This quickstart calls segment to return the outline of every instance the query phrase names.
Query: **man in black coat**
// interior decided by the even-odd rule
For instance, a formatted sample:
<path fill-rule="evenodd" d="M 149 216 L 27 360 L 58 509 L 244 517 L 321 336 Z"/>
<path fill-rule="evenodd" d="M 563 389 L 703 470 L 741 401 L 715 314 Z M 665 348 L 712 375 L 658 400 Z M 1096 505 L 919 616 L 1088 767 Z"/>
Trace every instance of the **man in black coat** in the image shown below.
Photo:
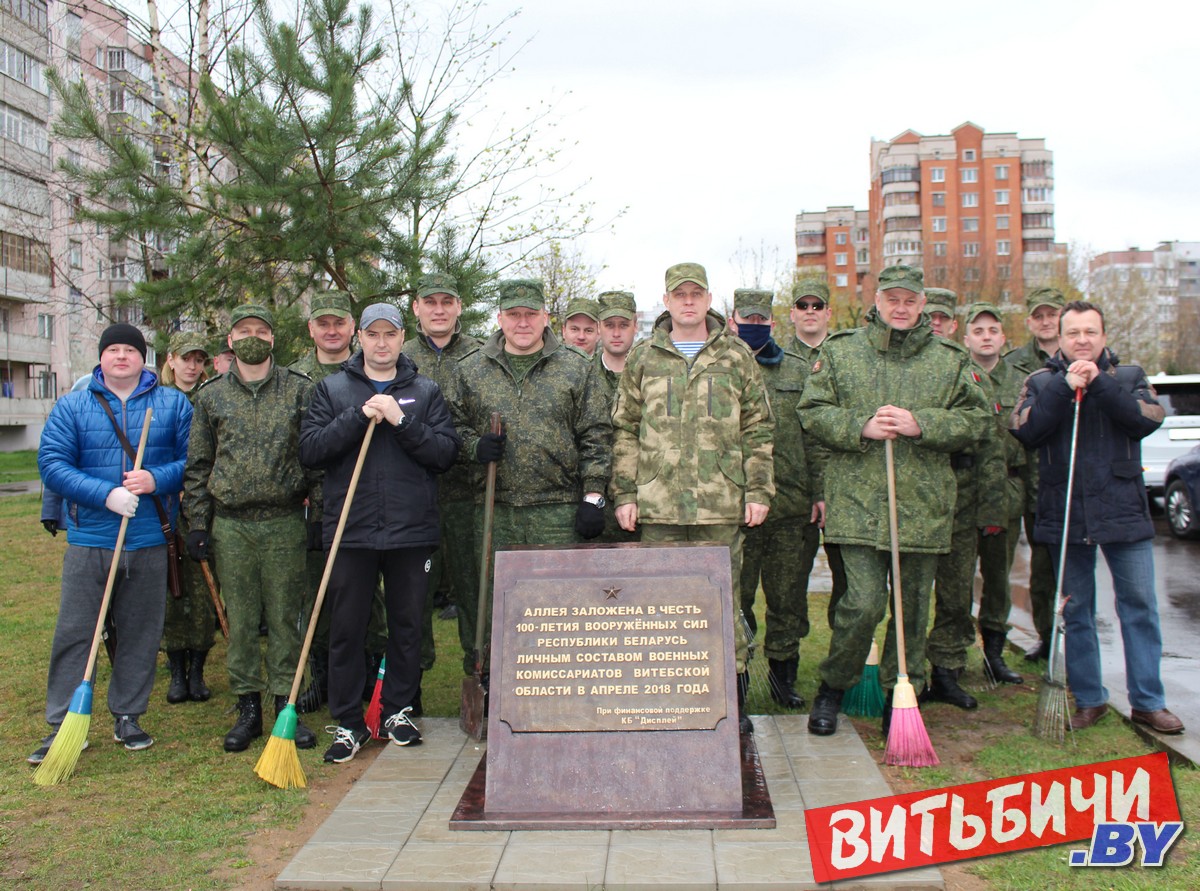
<path fill-rule="evenodd" d="M 376 578 L 383 574 L 388 626 L 388 639 L 382 701 L 383 729 L 397 745 L 419 744 L 422 736 L 409 714 L 420 680 L 421 623 L 432 551 L 440 543 L 436 475 L 453 466 L 461 442 L 439 388 L 401 353 L 405 329 L 398 309 L 380 302 L 365 308 L 359 324 L 361 350 L 318 385 L 301 430 L 300 456 L 303 464 L 324 470 L 324 545 L 331 545 L 363 439 L 371 423 L 380 425 L 369 447 L 328 586 L 331 614 L 329 666 L 329 709 L 339 725 L 324 760 L 338 763 L 350 761 L 370 736 L 364 721 L 361 694 L 366 682 L 363 646 Z"/>
<path fill-rule="evenodd" d="M 1067 677 L 1078 707 L 1070 721 L 1076 731 L 1092 726 L 1107 712 L 1108 691 L 1102 684 L 1100 655 L 1095 620 L 1095 558 L 1099 546 L 1111 571 L 1123 643 L 1131 719 L 1163 733 L 1182 733 L 1183 723 L 1167 709 L 1160 671 L 1162 644 L 1157 606 L 1152 546 L 1154 532 L 1142 473 L 1140 440 L 1161 426 L 1165 414 L 1140 366 L 1119 366 L 1116 355 L 1107 349 L 1103 315 L 1099 307 L 1084 301 L 1068 302 L 1061 312 L 1059 351 L 1027 379 L 1013 418 L 1012 433 L 1029 448 L 1038 448 L 1040 473 L 1035 537 L 1049 546 L 1055 562 L 1059 559 L 1065 513 L 1069 510 L 1065 565 L 1056 569 L 1063 574 Z M 1067 500 L 1075 392 L 1082 388 L 1085 394 L 1080 406 L 1075 475 L 1069 506 Z"/>

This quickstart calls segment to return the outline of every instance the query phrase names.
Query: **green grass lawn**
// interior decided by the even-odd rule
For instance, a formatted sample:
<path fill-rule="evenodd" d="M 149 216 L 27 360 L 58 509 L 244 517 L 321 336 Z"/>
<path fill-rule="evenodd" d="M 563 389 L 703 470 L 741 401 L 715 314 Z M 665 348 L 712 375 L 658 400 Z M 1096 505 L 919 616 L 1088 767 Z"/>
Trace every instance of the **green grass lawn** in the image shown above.
<path fill-rule="evenodd" d="M 0 452 L 0 483 L 16 482 L 34 480 L 39 478 L 37 466 L 37 450 L 21 450 L 23 451 Z"/>
<path fill-rule="evenodd" d="M 260 746 L 235 756 L 222 752 L 221 739 L 234 719 L 219 636 L 208 677 L 215 696 L 206 704 L 165 705 L 167 673 L 163 662 L 144 725 L 158 740 L 152 749 L 134 755 L 113 744 L 104 695 L 108 661 L 100 656 L 90 743 L 70 781 L 58 787 L 35 787 L 24 759 L 44 733 L 45 672 L 57 606 L 63 535 L 52 539 L 38 524 L 39 499 L 33 495 L 0 498 L 0 537 L 4 550 L 0 589 L 0 757 L 0 887 L 19 889 L 209 889 L 237 887 L 237 869 L 246 867 L 249 841 L 255 833 L 297 825 L 309 800 L 309 790 L 280 791 L 261 782 L 252 771 Z M 899 792 L 1140 754 L 1149 750 L 1141 739 L 1114 715 L 1064 748 L 1033 739 L 1027 730 L 1036 707 L 1036 689 L 1007 688 L 979 693 L 981 708 L 968 715 L 944 705 L 925 710 L 932 738 L 957 756 L 933 771 L 891 771 L 888 778 Z M 1199 888 L 1200 879 L 1195 843 L 1185 834 L 1161 870 L 1070 870 L 1064 862 L 1068 845 L 968 864 L 978 888 Z M 462 674 L 454 622 L 434 621 L 440 658 L 424 682 L 424 705 L 428 715 L 456 715 Z M 825 597 L 812 597 L 813 634 L 802 644 L 800 691 L 811 701 L 816 684 L 816 667 L 826 648 Z M 1200 810 L 1200 784 L 1193 769 L 1173 769 L 1183 819 Z M 321 733 L 317 749 L 299 753 L 310 783 L 341 769 L 320 760 L 329 737 Z M 749 709 L 756 713 L 778 712 L 761 682 L 753 685 Z M 873 753 L 882 751 L 876 721 L 861 721 L 856 724 Z M 331 720 L 325 712 L 304 718 L 317 731 Z M 978 656 L 965 683 L 979 681 Z"/>

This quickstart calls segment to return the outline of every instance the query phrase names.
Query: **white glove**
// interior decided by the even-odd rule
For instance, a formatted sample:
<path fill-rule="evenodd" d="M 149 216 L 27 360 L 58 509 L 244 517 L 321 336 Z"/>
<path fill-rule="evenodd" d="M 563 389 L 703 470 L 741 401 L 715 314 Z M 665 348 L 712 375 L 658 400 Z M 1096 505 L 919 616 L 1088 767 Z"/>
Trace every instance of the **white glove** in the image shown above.
<path fill-rule="evenodd" d="M 110 492 L 106 499 L 106 507 L 111 511 L 121 516 L 132 518 L 135 515 L 140 497 L 123 487 L 117 487 Z"/>

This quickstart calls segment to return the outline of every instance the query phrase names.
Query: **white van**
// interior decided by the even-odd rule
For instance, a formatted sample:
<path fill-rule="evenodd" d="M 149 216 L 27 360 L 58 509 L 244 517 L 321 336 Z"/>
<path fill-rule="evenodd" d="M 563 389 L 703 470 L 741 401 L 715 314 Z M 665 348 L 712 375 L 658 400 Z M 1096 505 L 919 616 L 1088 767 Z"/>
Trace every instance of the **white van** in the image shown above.
<path fill-rule="evenodd" d="M 1178 375 L 1159 374 L 1149 377 L 1149 381 L 1156 391 L 1159 403 L 1164 407 L 1166 416 L 1160 428 L 1142 440 L 1141 447 L 1145 484 L 1152 495 L 1163 494 L 1166 467 L 1172 459 L 1189 451 L 1200 442 L 1200 374 Z"/>

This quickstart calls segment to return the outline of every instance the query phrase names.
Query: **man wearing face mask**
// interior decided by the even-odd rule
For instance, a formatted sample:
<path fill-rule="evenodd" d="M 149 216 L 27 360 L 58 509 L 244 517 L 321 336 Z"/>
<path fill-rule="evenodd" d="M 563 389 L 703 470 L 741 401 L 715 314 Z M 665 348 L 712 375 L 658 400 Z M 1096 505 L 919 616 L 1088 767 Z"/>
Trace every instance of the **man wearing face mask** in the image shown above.
<path fill-rule="evenodd" d="M 795 353 L 784 349 L 773 338 L 772 291 L 742 288 L 734 291 L 734 310 L 729 329 L 749 346 L 757 361 L 776 420 L 773 461 L 776 494 L 765 524 L 745 529 L 740 583 L 742 612 L 754 633 L 758 628 L 752 611 L 760 578 L 767 606 L 764 650 L 769 666 L 769 688 L 773 700 L 786 708 L 801 709 L 806 703 L 794 688 L 798 666 L 799 640 L 808 635 L 807 584 L 815 549 L 805 564 L 805 527 L 817 514 L 810 486 L 814 474 L 811 450 L 806 451 L 805 439 L 795 410 L 810 366 Z"/>
<path fill-rule="evenodd" d="M 301 626 L 308 624 L 301 605 L 305 584 L 306 532 L 304 502 L 309 499 L 309 520 L 319 522 L 321 503 L 320 474 L 307 472 L 299 462 L 299 430 L 315 385 L 302 373 L 275 366 L 273 359 L 273 315 L 264 305 L 244 304 L 233 310 L 228 341 L 236 360 L 228 372 L 198 392 L 184 479 L 184 510 L 190 525 L 186 546 L 193 560 L 206 559 L 210 541 L 221 557 L 217 569 L 229 619 L 228 665 L 232 690 L 238 697 L 238 719 L 224 740 L 225 751 L 244 751 L 263 731 L 262 693 L 273 694 L 276 713 L 286 704 L 301 647 Z M 299 723 L 294 738 L 299 749 L 315 747 L 315 734 Z M 268 628 L 265 677 L 262 669 L 258 629 L 263 616 Z"/>

